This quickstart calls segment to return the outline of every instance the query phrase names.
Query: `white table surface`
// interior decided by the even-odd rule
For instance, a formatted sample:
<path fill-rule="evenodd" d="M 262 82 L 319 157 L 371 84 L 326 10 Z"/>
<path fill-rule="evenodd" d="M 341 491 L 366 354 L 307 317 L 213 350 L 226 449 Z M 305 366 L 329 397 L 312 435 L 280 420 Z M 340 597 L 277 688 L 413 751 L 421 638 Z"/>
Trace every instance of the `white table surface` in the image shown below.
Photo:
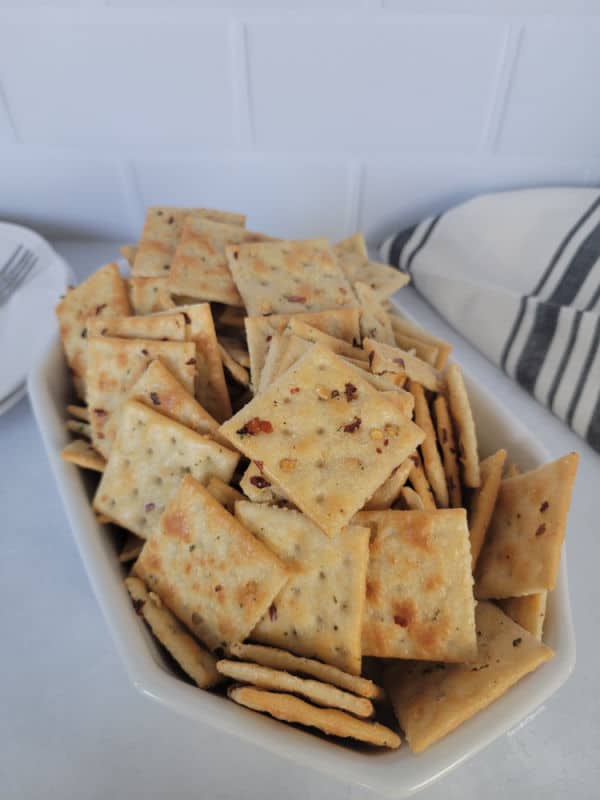
<path fill-rule="evenodd" d="M 302 769 L 248 744 L 182 718 L 142 697 L 131 685 L 117 655 L 76 551 L 26 399 L 0 418 L 0 518 L 2 529 L 0 553 L 0 796 L 1 800 L 121 798 L 168 798 L 175 800 L 206 798 L 287 798 L 291 800 L 373 798 L 375 794 Z M 511 800 L 566 797 L 584 800 L 600 796 L 600 523 L 600 457 L 454 333 L 412 290 L 404 290 L 403 303 L 425 326 L 455 342 L 455 358 L 491 387 L 556 457 L 575 449 L 582 454 L 569 524 L 568 547 L 570 587 L 578 644 L 577 666 L 571 679 L 539 713 L 513 734 L 504 737 L 418 797 L 424 800 L 461 799 Z M 81 278 L 118 254 L 114 242 L 54 242 Z"/>

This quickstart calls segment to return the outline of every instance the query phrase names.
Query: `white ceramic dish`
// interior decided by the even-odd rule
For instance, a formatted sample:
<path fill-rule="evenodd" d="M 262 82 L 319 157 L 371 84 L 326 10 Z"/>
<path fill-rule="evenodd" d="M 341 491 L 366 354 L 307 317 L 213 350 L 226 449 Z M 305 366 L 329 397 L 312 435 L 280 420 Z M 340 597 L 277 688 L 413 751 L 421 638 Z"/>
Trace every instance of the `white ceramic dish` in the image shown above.
<path fill-rule="evenodd" d="M 346 748 L 235 705 L 223 698 L 188 685 L 173 675 L 139 617 L 135 615 L 123 584 L 123 570 L 117 559 L 110 532 L 97 522 L 89 504 L 94 484 L 91 476 L 62 460 L 59 453 L 69 438 L 64 426 L 65 404 L 70 394 L 69 378 L 59 341 L 55 339 L 29 375 L 28 388 L 33 409 L 77 545 L 102 611 L 134 685 L 147 696 L 184 715 L 260 745 L 278 755 L 332 775 L 345 782 L 368 787 L 390 797 L 405 798 L 432 783 L 502 735 L 524 724 L 567 679 L 575 664 L 575 642 L 568 595 L 566 561 L 563 555 L 557 587 L 550 597 L 544 639 L 556 652 L 555 658 L 512 688 L 505 696 L 419 756 L 412 755 L 406 745 L 393 752 L 368 752 Z M 479 432 L 482 457 L 502 446 L 522 468 L 529 469 L 549 459 L 544 449 L 532 439 L 527 430 L 473 379 L 467 379 Z"/>

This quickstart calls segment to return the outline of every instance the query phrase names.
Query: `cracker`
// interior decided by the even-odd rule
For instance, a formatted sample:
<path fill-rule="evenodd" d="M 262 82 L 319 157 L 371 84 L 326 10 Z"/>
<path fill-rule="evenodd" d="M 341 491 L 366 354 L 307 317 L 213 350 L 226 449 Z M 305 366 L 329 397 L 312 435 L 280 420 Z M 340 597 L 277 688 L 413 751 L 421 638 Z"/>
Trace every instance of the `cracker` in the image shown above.
<path fill-rule="evenodd" d="M 119 247 L 119 251 L 121 255 L 128 263 L 130 267 L 133 265 L 137 251 L 137 244 L 124 244 Z"/>
<path fill-rule="evenodd" d="M 90 418 L 89 409 L 85 406 L 80 406 L 71 404 L 67 404 L 67 411 L 71 417 L 84 422 L 90 422 Z"/>
<path fill-rule="evenodd" d="M 128 563 L 137 559 L 140 554 L 144 544 L 144 540 L 130 532 L 127 532 L 119 556 L 119 561 L 122 563 Z M 111 522 L 110 518 L 105 517 L 106 522 Z"/>
<path fill-rule="evenodd" d="M 411 336 L 393 332 L 393 342 L 396 346 L 407 351 L 414 351 L 416 356 L 435 367 L 438 361 L 439 351 L 438 347 Z"/>
<path fill-rule="evenodd" d="M 458 449 L 459 459 L 462 469 L 462 477 L 464 485 L 471 488 L 477 488 L 481 481 L 476 430 L 468 396 L 461 370 L 456 364 L 452 362 L 446 371 L 446 379 L 449 411 L 455 425 L 458 441 Z"/>
<path fill-rule="evenodd" d="M 89 317 L 98 317 L 104 319 L 115 316 L 123 316 L 130 313 L 130 306 L 125 282 L 121 276 L 118 267 L 114 262 L 100 268 L 76 288 L 70 289 L 56 307 L 56 314 L 58 319 L 60 334 L 67 362 L 72 372 L 75 388 L 79 397 L 84 398 L 86 393 L 87 349 L 87 321 Z"/>
<path fill-rule="evenodd" d="M 336 256 L 347 254 L 354 254 L 366 258 L 368 257 L 368 252 L 363 233 L 356 233 L 336 243 L 334 249 Z"/>
<path fill-rule="evenodd" d="M 263 366 L 257 386 L 255 388 L 255 394 L 260 394 L 273 382 L 274 378 L 277 373 L 279 365 L 287 348 L 287 344 L 286 337 L 281 334 L 273 333 L 271 338 L 268 344 L 268 348 Z"/>
<path fill-rule="evenodd" d="M 413 463 L 409 476 L 409 480 L 414 490 L 418 495 L 425 510 L 435 511 L 436 507 L 432 490 L 423 468 L 421 459 L 418 453 L 413 453 L 410 457 Z"/>
<path fill-rule="evenodd" d="M 155 316 L 144 316 L 116 317 L 108 320 L 92 319 L 88 320 L 88 338 L 103 336 L 132 339 L 143 339 L 181 341 L 185 341 L 185 320 L 183 314 L 177 313 Z"/>
<path fill-rule="evenodd" d="M 364 606 L 369 534 L 367 529 L 352 525 L 331 539 L 299 511 L 246 502 L 236 504 L 236 517 L 288 566 L 291 576 L 287 584 L 273 601 L 267 613 L 251 633 L 251 638 L 262 643 L 286 648 L 299 655 L 317 658 L 355 675 L 361 672 L 361 629 Z"/>
<path fill-rule="evenodd" d="M 570 501 L 578 463 L 578 453 L 571 453 L 533 471 L 502 481 L 493 515 L 479 559 L 477 570 L 476 595 L 481 598 L 506 598 L 532 594 L 555 587 Z"/>
<path fill-rule="evenodd" d="M 441 448 L 444 468 L 449 495 L 449 500 L 451 507 L 462 507 L 463 505 L 457 446 L 446 400 L 443 394 L 438 394 L 432 403 L 436 421 L 437 439 Z"/>
<path fill-rule="evenodd" d="M 70 432 L 76 435 L 84 438 L 90 440 L 92 439 L 92 428 L 90 424 L 79 420 L 68 420 L 66 423 L 66 429 Z"/>
<path fill-rule="evenodd" d="M 394 658 L 408 658 L 459 662 L 474 657 L 477 648 L 474 620 L 474 607 L 469 540 L 466 513 L 462 508 L 431 511 L 366 511 L 356 515 L 354 523 L 371 528 L 369 568 L 367 575 L 367 598 L 363 629 L 363 655 Z"/>
<path fill-rule="evenodd" d="M 511 462 L 506 465 L 506 468 L 504 477 L 507 478 L 515 477 L 518 475 L 522 474 L 521 469 L 515 463 Z"/>
<path fill-rule="evenodd" d="M 367 353 L 373 374 L 391 376 L 393 381 L 402 387 L 405 376 L 421 385 L 425 388 L 435 392 L 440 391 L 442 384 L 440 375 L 432 366 L 406 351 L 366 338 L 363 342 L 363 348 Z"/>
<path fill-rule="evenodd" d="M 90 443 L 82 439 L 76 439 L 71 442 L 60 452 L 63 459 L 82 468 L 99 472 L 103 472 L 106 463 L 104 458 L 94 449 Z"/>
<path fill-rule="evenodd" d="M 239 383 L 245 386 L 249 386 L 250 382 L 250 377 L 248 371 L 231 357 L 228 351 L 220 344 L 218 344 L 219 351 L 222 361 L 224 367 L 231 376 Z"/>
<path fill-rule="evenodd" d="M 424 504 L 419 494 L 415 490 L 405 485 L 401 490 L 400 495 L 400 499 L 403 505 L 406 510 L 424 511 L 425 509 Z"/>
<path fill-rule="evenodd" d="M 283 501 L 287 503 L 288 499 L 283 491 L 271 477 L 266 475 L 264 465 L 259 462 L 260 466 L 252 460 L 240 480 L 240 487 L 248 499 L 255 503 L 270 503 L 277 504 Z"/>
<path fill-rule="evenodd" d="M 354 694 L 377 701 L 385 700 L 385 694 L 383 690 L 369 679 L 352 675 L 336 667 L 317 660 L 295 655 L 285 650 L 253 644 L 234 644 L 229 649 L 231 654 L 243 660 L 250 661 L 275 669 L 312 677 L 324 682 L 341 688 Z"/>
<path fill-rule="evenodd" d="M 361 361 L 367 362 L 367 354 L 360 348 L 356 347 L 341 339 L 339 339 L 321 331 L 303 321 L 292 316 L 284 332 L 286 334 L 293 334 L 315 344 L 321 344 L 329 349 L 336 354 L 348 357 Z"/>
<path fill-rule="evenodd" d="M 172 260 L 186 217 L 203 218 L 234 225 L 244 226 L 246 216 L 202 208 L 152 207 L 147 209 L 145 221 L 132 268 L 133 276 L 141 276 L 158 277 L 168 275 Z"/>
<path fill-rule="evenodd" d="M 284 337 L 282 343 L 283 351 L 275 367 L 272 371 L 272 380 L 275 380 L 300 359 L 306 352 L 312 348 L 313 343 L 307 339 L 302 338 L 293 334 Z"/>
<path fill-rule="evenodd" d="M 340 710 L 318 708 L 292 695 L 267 691 L 248 686 L 233 687 L 228 690 L 228 696 L 237 703 L 254 710 L 265 713 L 280 720 L 316 728 L 329 735 L 346 738 L 351 738 L 377 746 L 382 746 L 394 749 L 400 747 L 401 739 L 395 732 L 376 722 L 361 720 Z"/>
<path fill-rule="evenodd" d="M 500 486 L 504 464 L 507 453 L 502 449 L 480 462 L 481 485 L 478 489 L 474 490 L 469 505 L 469 523 L 472 559 L 472 568 L 474 572 L 485 538 L 488 527 L 493 514 Z"/>
<path fill-rule="evenodd" d="M 366 370 L 364 362 L 358 364 L 345 359 L 344 360 L 354 371 L 359 376 L 395 403 L 398 407 L 402 409 L 407 418 L 412 419 L 414 408 L 414 400 L 411 394 L 388 379 L 388 376 L 378 376 Z"/>
<path fill-rule="evenodd" d="M 245 500 L 244 495 L 217 477 L 213 476 L 209 481 L 206 488 L 230 514 L 234 513 L 236 502 Z"/>
<path fill-rule="evenodd" d="M 222 680 L 220 673 L 216 670 L 216 659 L 195 641 L 183 627 L 176 618 L 160 601 L 152 592 L 148 592 L 146 586 L 139 578 L 129 577 L 124 581 L 131 596 L 136 612 L 142 616 L 158 640 L 170 653 L 187 675 L 191 677 L 200 688 L 210 688 Z"/>
<path fill-rule="evenodd" d="M 187 475 L 171 499 L 160 521 L 160 525 L 147 542 L 135 566 L 135 571 L 183 623 L 212 650 L 245 639 L 266 611 L 289 577 L 284 564 L 232 516 L 223 507 L 200 483 Z"/>
<path fill-rule="evenodd" d="M 143 403 L 154 410 L 200 434 L 209 435 L 225 444 L 225 440 L 221 440 L 218 433 L 219 423 L 197 402 L 192 394 L 176 379 L 162 362 L 158 359 L 151 362 L 127 395 L 127 399 L 132 399 Z"/>
<path fill-rule="evenodd" d="M 122 411 L 119 429 L 93 503 L 96 510 L 106 514 L 123 527 L 146 539 L 155 531 L 161 514 L 184 476 L 188 474 L 205 483 L 214 475 L 227 482 L 231 479 L 239 458 L 234 452 L 135 401 L 128 401 Z"/>
<path fill-rule="evenodd" d="M 226 249 L 229 266 L 235 282 L 250 316 L 285 313 L 294 314 L 300 311 L 318 311 L 356 305 L 352 290 L 337 262 L 334 254 L 326 238 L 312 240 L 253 243 L 231 246 Z"/>
<path fill-rule="evenodd" d="M 368 338 L 394 346 L 396 343 L 389 319 L 387 313 L 382 307 L 375 293 L 371 287 L 359 281 L 353 284 L 357 296 L 361 306 L 360 324 L 361 334 L 361 338 Z"/>
<path fill-rule="evenodd" d="M 186 338 L 195 343 L 197 351 L 197 363 L 196 396 L 199 402 L 212 416 L 221 421 L 231 416 L 232 410 L 224 374 L 223 367 L 210 306 L 207 302 L 178 307 L 178 311 L 184 314 L 186 321 Z"/>
<path fill-rule="evenodd" d="M 422 664 L 415 662 L 398 663 L 388 671 L 385 682 L 396 715 L 413 752 L 419 753 L 454 730 L 465 721 L 500 697 L 513 685 L 553 656 L 552 651 L 511 620 L 499 609 L 489 602 L 479 603 L 476 612 L 476 624 L 478 636 L 478 654 L 469 664 Z"/>
<path fill-rule="evenodd" d="M 444 340 L 431 334 L 409 320 L 395 307 L 391 308 L 390 321 L 395 334 L 413 337 L 438 348 L 438 353 L 437 360 L 434 366 L 439 370 L 443 370 L 446 365 L 452 349 L 452 345 Z"/>
<path fill-rule="evenodd" d="M 133 277 L 128 280 L 129 288 L 129 296 L 132 308 L 136 315 L 145 315 L 174 309 L 176 305 L 170 294 L 168 287 L 168 278 L 155 278 Z"/>
<path fill-rule="evenodd" d="M 249 368 L 250 366 L 250 360 L 248 351 L 245 345 L 239 340 L 232 337 L 219 335 L 218 339 L 221 346 L 235 362 L 244 367 Z"/>
<path fill-rule="evenodd" d="M 395 293 L 399 289 L 406 285 L 410 280 L 409 276 L 405 273 L 388 265 L 377 262 L 369 261 L 364 239 L 360 233 L 338 243 L 334 249 L 339 265 L 351 284 L 357 281 L 365 282 L 375 293 L 379 302 Z"/>
<path fill-rule="evenodd" d="M 436 506 L 440 508 L 447 508 L 449 504 L 449 496 L 445 473 L 441 458 L 438 450 L 436 432 L 431 417 L 423 386 L 410 380 L 409 389 L 415 400 L 415 423 L 425 432 L 425 438 L 421 445 L 421 452 L 423 464 L 427 477 L 435 498 Z"/>
<path fill-rule="evenodd" d="M 403 463 L 399 465 L 376 491 L 366 503 L 363 510 L 382 510 L 389 509 L 397 499 L 414 465 L 409 457 Z"/>
<path fill-rule="evenodd" d="M 299 695 L 321 707 L 338 708 L 360 717 L 367 718 L 373 716 L 374 710 L 371 701 L 366 698 L 356 696 L 331 685 L 318 681 L 298 677 L 281 670 L 277 670 L 250 662 L 245 662 L 226 660 L 222 660 L 217 663 L 217 670 L 223 675 L 239 682 L 249 684 L 262 689 L 271 690 Z"/>
<path fill-rule="evenodd" d="M 342 360 L 325 348 L 316 345 L 262 394 L 255 398 L 221 427 L 221 433 L 249 458 L 261 461 L 292 502 L 329 534 L 334 535 L 345 525 L 396 467 L 401 464 L 423 439 L 423 432 L 405 417 L 392 403 L 354 373 Z"/>
<path fill-rule="evenodd" d="M 120 409 L 129 391 L 153 359 L 160 358 L 171 372 L 184 386 L 188 391 L 192 391 L 195 373 L 195 348 L 192 343 L 131 339 L 119 339 L 107 337 L 95 337 L 88 341 L 88 402 L 91 414 L 92 440 L 97 450 L 107 458 L 118 426 Z"/>
<path fill-rule="evenodd" d="M 244 306 L 230 272 L 225 251 L 226 246 L 252 242 L 268 241 L 272 238 L 265 235 L 247 230 L 237 225 L 230 225 L 198 217 L 189 216 L 185 219 L 169 273 L 169 287 L 172 294 L 185 296 L 199 300 L 223 303 L 232 306 Z"/>
<path fill-rule="evenodd" d="M 530 633 L 539 641 L 542 641 L 543 627 L 546 613 L 547 599 L 547 591 L 537 593 L 498 601 L 498 605 L 511 619 Z"/>

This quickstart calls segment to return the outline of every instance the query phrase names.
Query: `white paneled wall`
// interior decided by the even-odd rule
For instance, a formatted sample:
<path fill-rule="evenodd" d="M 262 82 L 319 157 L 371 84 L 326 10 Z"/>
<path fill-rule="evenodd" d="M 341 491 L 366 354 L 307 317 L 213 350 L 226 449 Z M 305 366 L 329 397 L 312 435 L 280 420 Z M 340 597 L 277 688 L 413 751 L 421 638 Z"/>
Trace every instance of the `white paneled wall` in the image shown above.
<path fill-rule="evenodd" d="M 373 243 L 392 231 L 481 191 L 530 185 L 595 183 L 600 177 L 600 0 L 265 0 L 0 0 L 0 217 L 23 221 L 53 235 L 104 236 L 121 240 L 133 239 L 142 224 L 144 206 L 159 203 L 207 205 L 248 212 L 250 226 L 284 236 L 326 235 L 334 238 L 362 228 Z"/>

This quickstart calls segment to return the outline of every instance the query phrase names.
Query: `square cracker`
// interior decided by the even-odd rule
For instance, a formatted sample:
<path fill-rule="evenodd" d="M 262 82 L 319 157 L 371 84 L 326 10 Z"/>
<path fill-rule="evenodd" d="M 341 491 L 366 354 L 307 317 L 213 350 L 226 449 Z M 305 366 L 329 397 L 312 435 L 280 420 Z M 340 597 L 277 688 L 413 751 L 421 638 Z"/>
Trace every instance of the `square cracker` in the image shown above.
<path fill-rule="evenodd" d="M 366 245 L 362 234 L 356 234 L 336 244 L 334 250 L 339 264 L 350 283 L 360 281 L 368 285 L 375 293 L 378 300 L 382 301 L 410 282 L 410 277 L 405 273 L 388 265 L 369 260 Z"/>
<path fill-rule="evenodd" d="M 426 510 L 419 494 L 415 490 L 408 486 L 404 486 L 401 490 L 399 499 L 400 501 L 399 508 L 402 510 L 407 510 L 422 511 Z"/>
<path fill-rule="evenodd" d="M 334 250 L 338 258 L 343 255 L 350 254 L 361 256 L 364 258 L 368 258 L 368 252 L 363 233 L 358 232 L 336 243 L 334 247 Z"/>
<path fill-rule="evenodd" d="M 388 316 L 372 288 L 363 282 L 357 281 L 353 285 L 361 306 L 360 313 L 361 338 L 369 338 L 395 347 L 396 343 Z"/>
<path fill-rule="evenodd" d="M 396 468 L 366 503 L 363 510 L 382 510 L 389 509 L 399 497 L 401 491 L 405 484 L 414 465 L 409 457 L 403 463 Z"/>
<path fill-rule="evenodd" d="M 105 318 L 126 316 L 131 312 L 126 284 L 114 262 L 100 268 L 78 287 L 70 289 L 56 307 L 56 314 L 58 319 L 60 334 L 68 365 L 72 371 L 76 392 L 81 398 L 85 398 L 86 388 L 87 356 L 87 320 L 91 317 Z"/>
<path fill-rule="evenodd" d="M 200 483 L 187 475 L 169 503 L 160 521 L 160 525 L 147 542 L 135 566 L 135 571 L 172 611 L 185 624 L 212 650 L 244 640 L 286 582 L 288 574 L 284 564 L 219 503 Z"/>
<path fill-rule="evenodd" d="M 436 421 L 437 439 L 442 452 L 443 463 L 449 495 L 449 502 L 451 507 L 463 507 L 462 493 L 459 467 L 457 446 L 446 399 L 443 395 L 439 393 L 433 402 L 433 409 Z"/>
<path fill-rule="evenodd" d="M 236 505 L 236 517 L 288 566 L 291 577 L 250 635 L 253 640 L 278 647 L 284 647 L 299 655 L 315 657 L 357 676 L 361 670 L 361 629 L 364 606 L 369 534 L 368 529 L 350 526 L 333 538 L 328 537 L 311 521 L 298 511 L 244 501 Z"/>
<path fill-rule="evenodd" d="M 288 345 L 286 338 L 283 334 L 273 333 L 269 342 L 268 347 L 258 383 L 254 388 L 254 394 L 260 394 L 272 383 L 275 376 L 278 372 L 278 367 L 283 357 Z"/>
<path fill-rule="evenodd" d="M 96 318 L 88 320 L 88 338 L 103 336 L 118 338 L 163 340 L 176 341 L 184 341 L 186 335 L 184 315 L 180 313 L 171 313 L 158 316 L 149 315 L 145 316 L 116 317 L 104 320 Z"/>
<path fill-rule="evenodd" d="M 129 279 L 129 296 L 132 308 L 136 315 L 145 315 L 168 310 L 173 309 L 177 306 L 168 291 L 168 278 L 154 278 L 134 277 Z"/>
<path fill-rule="evenodd" d="M 424 509 L 434 511 L 436 507 L 432 490 L 423 468 L 421 459 L 419 454 L 416 452 L 410 455 L 410 460 L 414 463 L 408 476 L 413 489 L 419 497 Z"/>
<path fill-rule="evenodd" d="M 449 504 L 449 496 L 445 473 L 441 458 L 438 450 L 436 433 L 423 387 L 414 381 L 410 381 L 409 390 L 414 397 L 415 407 L 415 423 L 425 432 L 425 438 L 421 445 L 421 452 L 424 468 L 438 508 L 447 508 Z"/>
<path fill-rule="evenodd" d="M 225 251 L 226 246 L 252 242 L 268 241 L 272 238 L 265 235 L 247 230 L 237 225 L 230 225 L 199 217 L 186 217 L 176 251 L 173 257 L 169 274 L 169 288 L 172 294 L 227 304 L 233 306 L 243 306 L 242 300 L 231 275 Z"/>
<path fill-rule="evenodd" d="M 540 642 L 542 639 L 544 622 L 546 613 L 547 599 L 547 591 L 537 593 L 498 601 L 498 605 L 511 619 L 530 633 Z"/>
<path fill-rule="evenodd" d="M 296 316 L 291 316 L 287 326 L 284 330 L 284 335 L 288 335 L 292 334 L 305 339 L 310 342 L 322 344 L 335 353 L 359 361 L 367 362 L 367 355 L 362 349 L 351 344 L 321 331 L 302 320 L 297 319 Z"/>
<path fill-rule="evenodd" d="M 462 509 L 430 511 L 368 511 L 357 514 L 353 523 L 369 526 L 371 531 L 369 566 L 367 576 L 367 599 L 363 629 L 363 655 L 392 658 L 408 658 L 459 662 L 474 657 L 477 648 L 475 632 L 471 564 L 466 512 Z"/>
<path fill-rule="evenodd" d="M 344 738 L 351 738 L 378 746 L 383 746 L 395 749 L 401 745 L 401 739 L 397 734 L 379 723 L 359 719 L 352 715 L 340 710 L 319 708 L 289 694 L 268 691 L 249 686 L 235 686 L 228 689 L 228 696 L 237 703 L 253 710 L 266 713 L 280 720 L 316 728 L 327 734 Z"/>
<path fill-rule="evenodd" d="M 578 453 L 570 454 L 527 473 L 502 481 L 494 511 L 477 567 L 476 595 L 480 598 L 508 598 L 531 594 L 555 587 L 570 501 L 578 463 Z"/>
<path fill-rule="evenodd" d="M 285 494 L 273 479 L 265 474 L 264 465 L 260 462 L 258 463 L 251 461 L 240 481 L 240 487 L 248 499 L 255 503 L 268 503 L 277 504 L 283 501 L 287 503 L 288 499 Z"/>
<path fill-rule="evenodd" d="M 410 351 L 414 350 L 415 355 L 424 361 L 436 367 L 439 353 L 439 348 L 433 345 L 411 336 L 393 332 L 393 344 L 406 351 Z"/>
<path fill-rule="evenodd" d="M 399 348 L 394 347 L 366 338 L 363 342 L 363 348 L 367 353 L 373 374 L 389 377 L 401 387 L 406 376 L 431 391 L 436 392 L 441 391 L 442 383 L 440 375 L 435 368 L 410 353 Z"/>
<path fill-rule="evenodd" d="M 423 433 L 392 403 L 359 377 L 338 357 L 325 348 L 316 345 L 261 395 L 255 398 L 221 427 L 220 432 L 249 458 L 260 461 L 294 504 L 330 535 L 339 532 L 388 476 L 422 441 Z"/>
<path fill-rule="evenodd" d="M 239 455 L 223 447 L 208 437 L 199 434 L 135 401 L 128 401 L 122 410 L 120 427 L 93 502 L 95 509 L 144 539 L 154 534 L 160 517 L 171 496 L 177 489 L 183 477 L 189 474 L 206 484 L 211 476 L 216 476 L 229 483 L 239 459 Z"/>
<path fill-rule="evenodd" d="M 229 224 L 245 226 L 245 216 L 233 213 L 201 208 L 188 208 L 166 207 L 148 207 L 142 233 L 136 252 L 132 270 L 134 276 L 158 277 L 168 275 L 172 260 L 186 217 L 203 218 Z"/>
<path fill-rule="evenodd" d="M 472 559 L 472 568 L 474 572 L 485 538 L 488 527 L 493 514 L 501 482 L 503 469 L 507 453 L 502 449 L 480 462 L 481 486 L 477 489 L 473 490 L 469 505 L 469 524 Z"/>
<path fill-rule="evenodd" d="M 244 495 L 217 477 L 212 476 L 207 485 L 208 490 L 229 513 L 233 514 L 235 509 L 235 503 L 244 500 Z"/>
<path fill-rule="evenodd" d="M 457 364 L 451 362 L 446 371 L 446 380 L 449 411 L 455 425 L 458 441 L 459 460 L 462 468 L 462 477 L 464 485 L 471 488 L 477 488 L 481 481 L 476 430 L 469 399 L 462 373 Z"/>
<path fill-rule="evenodd" d="M 83 439 L 76 439 L 71 442 L 60 452 L 63 459 L 82 468 L 98 472 L 103 472 L 106 463 L 104 458 L 93 448 L 91 444 Z"/>
<path fill-rule="evenodd" d="M 476 614 L 476 624 L 478 639 L 477 657 L 465 665 L 425 664 L 414 662 L 398 663 L 387 672 L 385 682 L 394 710 L 412 751 L 419 753 L 455 729 L 465 721 L 500 697 L 514 684 L 552 657 L 552 651 L 511 620 L 499 609 L 491 603 L 478 603 Z"/>
<path fill-rule="evenodd" d="M 230 653 L 240 659 L 253 662 L 276 669 L 313 677 L 319 680 L 339 687 L 360 696 L 379 701 L 385 700 L 385 694 L 383 690 L 369 679 L 352 675 L 331 665 L 312 659 L 295 655 L 282 649 L 247 643 L 232 645 L 229 649 Z"/>
<path fill-rule="evenodd" d="M 326 239 L 253 243 L 227 247 L 227 258 L 234 280 L 250 316 L 285 313 L 294 314 L 301 311 L 319 311 L 357 305 L 352 290 L 337 262 L 331 247 Z"/>
<path fill-rule="evenodd" d="M 88 341 L 88 403 L 91 414 L 92 437 L 94 445 L 101 454 L 107 457 L 119 423 L 119 410 L 133 384 L 137 381 L 152 360 L 160 358 L 188 391 L 193 391 L 196 354 L 194 344 L 187 342 L 176 342 L 135 339 L 119 339 L 107 337 L 96 337 Z"/>
<path fill-rule="evenodd" d="M 321 707 L 338 708 L 349 712 L 359 717 L 367 718 L 374 715 L 374 709 L 370 699 L 356 696 L 331 685 L 318 681 L 299 677 L 282 670 L 278 670 L 250 662 L 244 662 L 224 659 L 217 662 L 217 668 L 221 674 L 237 682 L 249 684 L 264 689 L 292 693 L 303 697 Z"/>
<path fill-rule="evenodd" d="M 444 369 L 452 350 L 452 345 L 444 340 L 437 337 L 426 331 L 409 320 L 399 311 L 397 307 L 392 307 L 390 314 L 390 321 L 393 329 L 396 336 L 408 336 L 438 348 L 438 352 L 436 361 L 434 365 L 438 370 Z"/>
<path fill-rule="evenodd" d="M 158 640 L 169 652 L 181 667 L 195 682 L 201 688 L 209 688 L 223 680 L 216 668 L 216 660 L 213 655 L 200 646 L 183 627 L 172 613 L 163 605 L 155 594 L 150 592 L 139 578 L 129 577 L 124 581 L 132 599 L 136 612 L 142 616 Z"/>

